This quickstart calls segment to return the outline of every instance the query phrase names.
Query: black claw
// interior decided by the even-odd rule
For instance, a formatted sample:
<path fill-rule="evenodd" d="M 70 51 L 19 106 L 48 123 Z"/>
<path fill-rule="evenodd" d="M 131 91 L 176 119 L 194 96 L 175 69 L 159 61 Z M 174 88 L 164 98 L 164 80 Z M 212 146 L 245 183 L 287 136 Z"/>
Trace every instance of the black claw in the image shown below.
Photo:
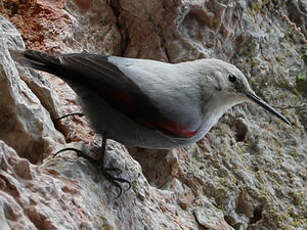
<path fill-rule="evenodd" d="M 72 113 L 64 115 L 54 120 L 54 123 L 58 123 L 61 119 L 71 116 L 75 116 L 76 115 L 81 117 L 85 115 L 84 114 L 79 112 L 75 112 L 77 113 Z"/>
<path fill-rule="evenodd" d="M 110 182 L 119 189 L 119 192 L 115 199 L 117 199 L 122 195 L 123 189 L 121 185 L 121 184 L 126 183 L 128 186 L 128 188 L 124 190 L 127 191 L 131 188 L 131 183 L 127 180 L 119 177 L 115 177 L 108 173 L 107 171 L 121 171 L 120 169 L 116 168 L 107 168 L 103 170 L 103 174 L 108 181 Z"/>
<path fill-rule="evenodd" d="M 63 149 L 62 149 L 56 152 L 53 156 L 54 159 L 59 153 L 66 151 L 72 151 L 76 152 L 79 157 L 81 152 L 82 155 L 82 151 L 79 150 L 75 148 L 65 148 Z"/>
<path fill-rule="evenodd" d="M 120 184 L 115 181 L 112 181 L 111 183 L 116 186 L 119 190 L 119 191 L 118 195 L 114 198 L 117 199 L 122 195 L 122 193 L 123 190 Z"/>
<path fill-rule="evenodd" d="M 72 151 L 76 152 L 78 157 L 81 157 L 86 159 L 92 163 L 97 165 L 97 160 L 91 157 L 84 153 L 80 150 L 75 148 L 67 147 L 69 148 L 65 148 L 58 151 L 54 154 L 53 158 L 54 158 L 60 153 L 66 151 Z"/>
<path fill-rule="evenodd" d="M 113 171 L 115 174 L 120 175 L 122 172 L 122 170 L 118 168 L 114 167 L 111 167 L 103 169 L 106 171 Z"/>
<path fill-rule="evenodd" d="M 127 180 L 120 177 L 115 177 L 108 173 L 107 171 L 109 171 L 109 168 L 107 168 L 103 170 L 103 172 L 104 176 L 105 176 L 113 180 L 114 181 L 115 181 L 119 182 L 123 184 L 124 183 L 128 184 L 128 189 L 127 189 L 128 191 L 131 187 L 131 183 Z M 119 168 L 118 171 L 121 171 Z M 110 170 L 114 170 L 113 168 Z"/>
<path fill-rule="evenodd" d="M 127 180 L 120 177 L 116 177 L 110 174 L 109 172 L 112 172 L 118 175 L 122 174 L 122 170 L 118 168 L 114 167 L 106 168 L 102 167 L 102 171 L 105 178 L 116 187 L 118 188 L 119 192 L 115 199 L 117 199 L 122 195 L 123 189 L 121 185 L 122 184 L 126 184 L 129 186 L 124 190 L 127 191 L 131 188 L 131 184 L 130 181 Z M 53 158 L 57 156 L 59 154 L 65 151 L 72 151 L 76 152 L 78 157 L 82 157 L 86 159 L 92 163 L 92 164 L 96 165 L 98 164 L 98 160 L 95 159 L 82 152 L 81 150 L 75 148 L 69 147 L 67 148 L 65 148 L 58 151 L 54 154 Z"/>

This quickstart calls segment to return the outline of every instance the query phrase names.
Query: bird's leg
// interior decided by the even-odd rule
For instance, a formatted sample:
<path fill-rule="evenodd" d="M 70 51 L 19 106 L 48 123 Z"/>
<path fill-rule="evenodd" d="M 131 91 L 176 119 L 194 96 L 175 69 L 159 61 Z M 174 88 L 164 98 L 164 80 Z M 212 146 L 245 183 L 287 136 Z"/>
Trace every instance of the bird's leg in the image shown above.
<path fill-rule="evenodd" d="M 61 119 L 71 116 L 75 116 L 76 115 L 81 117 L 85 115 L 84 114 L 80 112 L 74 112 L 76 113 L 72 113 L 64 115 L 54 120 L 54 123 L 58 123 Z"/>
<path fill-rule="evenodd" d="M 84 158 L 93 164 L 96 165 L 98 164 L 99 168 L 101 169 L 104 176 L 107 180 L 119 189 L 119 192 L 116 198 L 116 199 L 120 197 L 122 193 L 123 190 L 121 184 L 126 183 L 128 186 L 127 190 L 131 189 L 131 183 L 127 180 L 120 177 L 116 177 L 111 174 L 111 172 L 118 174 L 122 174 L 122 170 L 118 168 L 114 167 L 105 168 L 104 165 L 104 157 L 106 149 L 106 144 L 107 136 L 108 135 L 104 134 L 101 148 L 102 154 L 100 159 L 98 160 L 91 157 L 86 154 L 80 150 L 73 148 L 70 147 L 62 149 L 56 152 L 54 156 L 52 157 L 56 157 L 59 153 L 61 153 L 65 151 L 72 151 L 76 152 L 78 157 L 82 157 Z"/>
<path fill-rule="evenodd" d="M 120 177 L 116 177 L 111 174 L 111 172 L 115 172 L 117 174 L 121 174 L 122 172 L 122 170 L 118 168 L 114 167 L 110 167 L 106 168 L 104 165 L 104 158 L 106 150 L 106 147 L 107 135 L 105 132 L 103 135 L 103 139 L 101 149 L 102 153 L 100 161 L 100 166 L 104 176 L 105 176 L 105 178 L 119 189 L 119 192 L 116 198 L 116 199 L 120 197 L 122 193 L 123 190 L 121 184 L 126 183 L 128 186 L 127 190 L 129 190 L 131 187 L 131 183 L 127 180 Z"/>

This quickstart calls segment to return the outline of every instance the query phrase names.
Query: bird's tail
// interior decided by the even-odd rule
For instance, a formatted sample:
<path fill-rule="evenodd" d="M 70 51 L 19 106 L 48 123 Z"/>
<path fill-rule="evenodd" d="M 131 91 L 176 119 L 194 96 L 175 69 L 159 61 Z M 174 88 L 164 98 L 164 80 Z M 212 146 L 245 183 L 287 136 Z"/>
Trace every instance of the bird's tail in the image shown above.
<path fill-rule="evenodd" d="M 10 50 L 11 57 L 17 62 L 24 66 L 33 68 L 39 70 L 58 75 L 63 71 L 62 68 L 61 58 L 55 55 L 53 55 L 37 51 L 32 50 L 20 51 L 14 50 Z"/>

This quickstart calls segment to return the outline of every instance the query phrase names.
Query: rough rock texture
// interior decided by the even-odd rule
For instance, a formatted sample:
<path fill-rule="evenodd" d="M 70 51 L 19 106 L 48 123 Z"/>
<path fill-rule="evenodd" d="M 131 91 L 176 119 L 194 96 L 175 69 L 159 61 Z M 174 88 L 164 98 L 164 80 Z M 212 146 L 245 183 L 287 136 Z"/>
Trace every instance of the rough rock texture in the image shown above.
<path fill-rule="evenodd" d="M 272 0 L 213 0 L 159 0 L 155 1 L 149 0 L 49 0 L 1 0 L 0 5 L 0 20 L 0 109 L 2 115 L 0 121 L 0 229 L 181 229 L 290 230 L 307 228 L 306 196 L 307 102 L 303 92 L 307 89 L 297 89 L 296 75 L 306 74 L 306 42 L 307 6 L 305 1 L 299 0 L 276 1 Z M 18 73 L 7 49 L 24 48 L 23 40 L 28 48 L 57 52 L 90 52 L 157 59 L 169 62 L 177 62 L 205 57 L 217 57 L 237 65 L 246 75 L 257 94 L 282 111 L 294 123 L 292 127 L 286 126 L 256 105 L 246 104 L 235 107 L 198 143 L 171 151 L 152 151 L 140 149 L 127 149 L 112 140 L 108 142 L 107 164 L 118 166 L 125 172 L 124 177 L 132 181 L 132 188 L 114 201 L 117 191 L 94 166 L 70 153 L 54 158 L 49 155 L 64 145 L 64 139 L 51 120 L 68 112 L 80 111 L 74 92 L 56 77 L 20 68 Z M 86 151 L 96 152 L 100 141 L 88 126 L 85 118 L 74 117 L 61 121 L 58 127 L 70 144 L 81 148 L 79 141 L 87 143 Z"/>
<path fill-rule="evenodd" d="M 40 161 L 51 153 L 56 145 L 60 143 L 64 143 L 63 135 L 56 131 L 47 111 L 42 105 L 39 100 L 26 84 L 19 76 L 17 69 L 8 52 L 8 47 L 15 49 L 19 47 L 24 48 L 24 45 L 22 40 L 16 29 L 3 18 L 0 15 L 0 37 L 2 38 L 0 41 L 0 71 L 1 75 L 0 79 L 0 97 L 1 123 L 0 138 L 19 152 L 21 156 L 25 157 L 33 162 L 37 162 Z M 30 75 L 29 71 L 24 74 Z"/>

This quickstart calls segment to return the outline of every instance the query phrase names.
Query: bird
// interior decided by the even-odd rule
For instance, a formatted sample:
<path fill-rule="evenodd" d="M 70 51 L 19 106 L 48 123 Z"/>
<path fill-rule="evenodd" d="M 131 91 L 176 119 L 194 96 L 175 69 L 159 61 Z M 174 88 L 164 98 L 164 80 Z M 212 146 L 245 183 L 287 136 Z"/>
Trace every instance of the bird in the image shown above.
<path fill-rule="evenodd" d="M 85 53 L 57 54 L 50 54 L 43 52 L 31 50 L 25 50 L 21 51 L 11 50 L 11 55 L 14 60 L 24 66 L 53 74 L 65 81 L 77 94 L 84 112 L 95 132 L 104 136 L 104 147 L 107 139 L 112 139 L 127 146 L 151 149 L 170 149 L 196 142 L 206 135 L 229 108 L 245 102 L 254 102 L 289 125 L 289 120 L 263 100 L 252 90 L 245 76 L 236 66 L 221 60 L 213 58 L 205 58 L 177 63 L 170 63 L 147 59 L 133 58 Z"/>

